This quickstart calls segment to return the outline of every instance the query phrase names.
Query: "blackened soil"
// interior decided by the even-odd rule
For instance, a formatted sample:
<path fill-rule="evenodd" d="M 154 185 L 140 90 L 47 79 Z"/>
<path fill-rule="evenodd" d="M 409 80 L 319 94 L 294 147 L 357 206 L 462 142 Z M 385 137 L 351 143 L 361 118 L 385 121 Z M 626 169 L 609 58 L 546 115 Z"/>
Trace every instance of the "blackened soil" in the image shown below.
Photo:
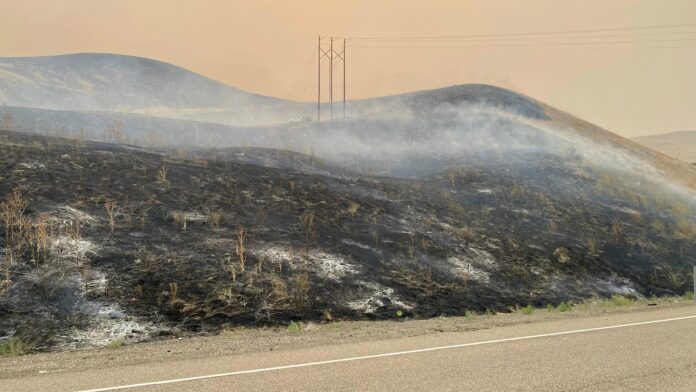
<path fill-rule="evenodd" d="M 298 320 L 392 318 L 399 314 L 418 318 L 462 314 L 468 311 L 505 310 L 516 305 L 542 305 L 592 296 L 665 294 L 687 290 L 689 256 L 696 253 L 689 226 L 678 218 L 693 211 L 624 186 L 612 186 L 611 173 L 582 169 L 553 156 L 531 153 L 522 157 L 498 156 L 449 164 L 440 174 L 411 180 L 355 175 L 299 154 L 279 155 L 275 150 L 253 149 L 210 157 L 144 150 L 131 147 L 2 132 L 0 136 L 0 199 L 19 189 L 28 205 L 24 216 L 34 220 L 48 215 L 51 239 L 59 244 L 38 255 L 28 246 L 18 258 L 8 259 L 12 245 L 3 227 L 0 237 L 4 258 L 0 279 L 5 282 L 0 295 L 0 335 L 29 334 L 50 346 L 58 334 L 92 325 L 84 303 L 114 304 L 122 313 L 114 318 L 146 320 L 168 330 L 209 331 L 236 324 L 270 324 Z M 105 205 L 115 203 L 113 231 Z M 242 230 L 246 237 L 241 252 L 238 238 Z"/>

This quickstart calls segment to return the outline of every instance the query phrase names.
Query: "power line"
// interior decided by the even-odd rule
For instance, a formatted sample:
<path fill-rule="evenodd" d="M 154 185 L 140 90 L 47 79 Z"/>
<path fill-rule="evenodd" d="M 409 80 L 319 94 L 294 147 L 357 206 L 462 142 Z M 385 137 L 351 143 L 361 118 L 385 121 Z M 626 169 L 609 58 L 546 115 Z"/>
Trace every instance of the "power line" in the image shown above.
<path fill-rule="evenodd" d="M 672 31 L 670 32 L 651 32 L 622 34 L 598 35 L 579 35 L 569 36 L 565 35 L 557 36 L 544 36 L 522 37 L 482 37 L 452 38 L 451 41 L 457 41 L 461 40 L 470 41 L 527 41 L 550 40 L 560 40 L 565 39 L 569 40 L 576 39 L 588 39 L 609 38 L 632 37 L 654 36 L 689 35 L 696 34 L 696 31 L 684 31 L 676 32 Z"/>
<path fill-rule="evenodd" d="M 322 59 L 326 58 L 329 63 L 329 93 L 331 109 L 331 118 L 333 118 L 333 68 L 334 60 L 340 60 L 343 64 L 343 115 L 345 119 L 346 83 L 345 55 L 347 46 L 358 49 L 429 49 L 492 50 L 510 50 L 571 51 L 660 49 L 692 49 L 692 43 L 696 41 L 694 28 L 696 23 L 671 24 L 608 28 L 484 34 L 416 36 L 381 36 L 318 37 L 317 114 L 317 120 L 321 121 L 321 81 Z M 335 50 L 333 46 L 334 40 L 343 40 L 342 52 Z M 325 38 L 330 39 L 328 51 L 323 44 Z M 673 46 L 680 43 L 684 45 Z"/>
<path fill-rule="evenodd" d="M 426 48 L 494 48 L 517 47 L 542 47 L 565 46 L 607 45 L 645 43 L 654 43 L 671 42 L 669 43 L 696 41 L 696 37 L 692 38 L 655 40 L 638 40 L 616 41 L 573 42 L 536 43 L 516 44 L 484 45 L 391 45 L 387 44 L 367 45 L 349 45 L 353 48 L 407 48 L 411 49 Z"/>
<path fill-rule="evenodd" d="M 691 46 L 621 46 L 615 47 L 611 46 L 607 47 L 571 47 L 559 48 L 539 46 L 531 49 L 535 51 L 552 52 L 592 51 L 603 50 L 630 50 L 653 49 L 696 49 L 693 45 Z M 490 47 L 481 46 L 477 47 L 454 47 L 454 49 L 465 50 L 481 50 L 485 51 L 516 50 L 520 51 L 527 50 L 531 50 L 527 47 Z M 394 46 L 385 48 L 390 49 L 406 49 L 410 50 L 415 49 L 424 49 L 428 50 L 435 49 L 453 49 L 452 47 L 440 46 L 424 46 L 415 48 L 404 46 L 402 47 Z M 359 49 L 367 49 L 374 48 L 377 46 L 353 46 L 350 48 Z"/>
<path fill-rule="evenodd" d="M 531 36 L 557 34 L 568 34 L 591 33 L 627 31 L 662 29 L 667 29 L 689 27 L 695 27 L 696 23 L 688 23 L 684 24 L 660 25 L 645 26 L 596 29 L 563 30 L 538 32 L 524 32 L 508 33 L 486 34 L 454 35 L 424 36 L 394 36 L 390 37 L 386 36 L 364 36 L 344 37 L 348 40 L 419 40 L 442 39 L 480 38 L 487 37 Z"/>
<path fill-rule="evenodd" d="M 304 62 L 304 66 L 299 69 L 298 75 L 290 86 L 290 91 L 289 96 L 293 96 L 293 93 L 298 94 L 297 96 L 304 97 L 308 93 L 308 89 L 311 88 L 311 77 L 307 70 L 314 68 L 314 62 L 316 59 L 316 54 L 313 49 L 308 59 L 308 61 Z"/>

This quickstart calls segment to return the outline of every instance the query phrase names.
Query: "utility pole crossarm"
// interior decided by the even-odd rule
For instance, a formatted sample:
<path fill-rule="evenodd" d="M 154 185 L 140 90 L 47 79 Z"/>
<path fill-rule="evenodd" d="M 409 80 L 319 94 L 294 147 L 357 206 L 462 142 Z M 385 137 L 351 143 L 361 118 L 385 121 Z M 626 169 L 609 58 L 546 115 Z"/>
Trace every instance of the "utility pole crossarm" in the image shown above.
<path fill-rule="evenodd" d="M 317 82 L 317 121 L 321 123 L 321 99 L 322 87 L 321 83 L 322 61 L 325 57 L 329 64 L 328 74 L 329 82 L 328 81 L 330 117 L 333 120 L 333 70 L 334 62 L 339 61 L 342 63 L 342 68 L 343 76 L 342 80 L 343 84 L 342 99 L 343 103 L 342 107 L 343 117 L 345 120 L 346 112 L 346 38 L 341 39 L 343 40 L 341 51 L 335 50 L 333 45 L 334 41 L 340 39 L 335 37 L 326 37 L 318 36 L 318 49 L 317 53 L 318 59 Z M 328 51 L 325 47 L 324 38 L 330 39 Z"/>

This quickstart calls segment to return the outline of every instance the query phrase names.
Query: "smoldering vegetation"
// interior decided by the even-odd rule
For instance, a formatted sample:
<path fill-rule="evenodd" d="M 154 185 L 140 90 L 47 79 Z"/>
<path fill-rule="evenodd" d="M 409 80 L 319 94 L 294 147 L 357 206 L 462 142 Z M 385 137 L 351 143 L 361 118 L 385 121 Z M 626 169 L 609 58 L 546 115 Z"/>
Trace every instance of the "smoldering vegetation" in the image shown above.
<path fill-rule="evenodd" d="M 208 332 L 231 325 L 284 323 L 293 320 L 326 320 L 358 318 L 429 317 L 508 309 L 518 305 L 543 305 L 617 294 L 635 297 L 680 294 L 688 290 L 696 247 L 696 204 L 690 182 L 696 172 L 661 160 L 602 132 L 586 133 L 532 99 L 496 87 L 471 85 L 350 104 L 361 115 L 319 124 L 303 120 L 256 127 L 233 127 L 159 119 L 180 131 L 155 130 L 140 122 L 108 122 L 104 129 L 21 128 L 25 120 L 9 121 L 15 131 L 0 133 L 0 197 L 4 197 L 0 305 L 0 336 L 23 336 L 48 349 L 103 345 L 115 339 L 130 342 L 174 334 Z M 82 118 L 99 119 L 106 114 L 77 113 Z M 29 110 L 13 108 L 11 119 Z"/>

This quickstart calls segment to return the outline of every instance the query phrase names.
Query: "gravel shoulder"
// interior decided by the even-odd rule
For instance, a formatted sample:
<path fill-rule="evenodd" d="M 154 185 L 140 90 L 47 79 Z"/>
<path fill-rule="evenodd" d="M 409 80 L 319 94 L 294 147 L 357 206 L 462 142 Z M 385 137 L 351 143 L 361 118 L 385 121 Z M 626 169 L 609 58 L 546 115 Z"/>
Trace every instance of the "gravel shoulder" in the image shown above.
<path fill-rule="evenodd" d="M 652 301 L 638 301 L 618 306 L 608 301 L 589 301 L 575 306 L 568 312 L 549 311 L 536 308 L 532 314 L 525 314 L 521 311 L 494 315 L 473 315 L 465 317 L 444 317 L 422 320 L 397 319 L 393 321 L 338 321 L 320 324 L 302 324 L 299 331 L 291 332 L 287 327 L 261 328 L 241 328 L 224 331 L 217 335 L 176 338 L 135 344 L 112 349 L 106 348 L 74 351 L 39 353 L 18 357 L 0 358 L 0 380 L 49 373 L 63 373 L 92 370 L 127 365 L 140 365 L 165 361 L 204 358 L 315 347 L 340 343 L 366 342 L 418 336 L 441 332 L 453 332 L 472 331 L 513 325 L 565 319 L 579 319 L 607 314 L 646 312 L 659 308 L 696 307 L 694 302 L 677 298 Z"/>

